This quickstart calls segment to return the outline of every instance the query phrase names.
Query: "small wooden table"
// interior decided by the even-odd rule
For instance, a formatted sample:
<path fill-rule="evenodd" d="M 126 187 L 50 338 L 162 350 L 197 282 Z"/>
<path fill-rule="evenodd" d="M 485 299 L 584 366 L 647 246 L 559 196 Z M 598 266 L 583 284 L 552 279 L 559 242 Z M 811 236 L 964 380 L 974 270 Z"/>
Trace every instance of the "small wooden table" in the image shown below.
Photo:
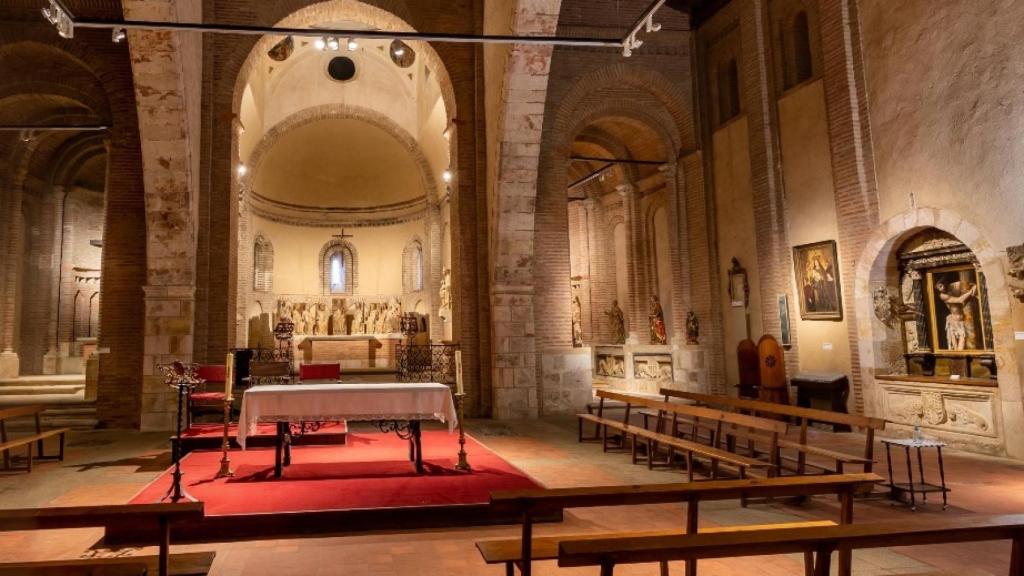
<path fill-rule="evenodd" d="M 950 490 L 945 485 L 944 468 L 941 450 L 947 444 L 940 441 L 928 439 L 882 439 L 881 442 L 885 445 L 889 477 L 890 498 L 899 501 L 903 493 L 909 493 L 911 510 L 916 511 L 917 502 L 915 494 L 921 494 L 922 504 L 927 502 L 927 493 L 934 492 L 941 492 L 943 500 L 943 510 L 948 509 L 948 500 L 947 495 Z M 922 448 L 936 448 L 939 469 L 940 479 L 940 485 L 930 484 L 925 481 L 922 458 Z M 905 453 L 908 479 L 908 483 L 896 483 L 893 476 L 893 470 L 890 449 L 893 445 L 905 448 Z M 912 448 L 916 449 L 919 474 L 919 482 L 914 481 L 910 452 Z"/>
<path fill-rule="evenodd" d="M 805 408 L 812 408 L 812 398 L 819 398 L 828 403 L 827 409 L 833 412 L 848 413 L 847 402 L 849 392 L 849 382 L 847 376 L 841 373 L 801 373 L 791 378 L 790 384 L 797 388 L 797 406 Z M 848 432 L 852 429 L 847 425 L 833 423 L 833 432 Z"/>

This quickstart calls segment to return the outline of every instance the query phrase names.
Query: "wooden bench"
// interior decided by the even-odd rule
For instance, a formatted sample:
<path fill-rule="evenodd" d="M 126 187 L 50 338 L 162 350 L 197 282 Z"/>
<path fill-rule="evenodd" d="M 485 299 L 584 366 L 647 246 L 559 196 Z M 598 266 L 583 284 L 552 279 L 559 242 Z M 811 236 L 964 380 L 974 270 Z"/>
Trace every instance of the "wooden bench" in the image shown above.
<path fill-rule="evenodd" d="M 641 536 L 598 539 L 565 539 L 559 544 L 558 565 L 563 567 L 600 566 L 602 576 L 612 576 L 615 566 L 621 564 L 679 561 L 687 561 L 690 566 L 700 559 L 740 557 L 796 553 L 815 554 L 812 576 L 829 576 L 832 552 L 839 551 L 848 554 L 857 549 L 882 548 L 1002 540 L 1012 540 L 1009 576 L 1024 576 L 1024 514 L 1013 515 L 964 517 L 948 519 L 909 520 L 824 527 L 792 527 L 737 533 L 705 533 L 663 536 Z"/>
<path fill-rule="evenodd" d="M 602 390 L 597 393 L 600 399 L 624 403 L 626 407 L 621 421 L 590 414 L 578 414 L 581 438 L 584 421 L 592 422 L 599 426 L 604 449 L 608 450 L 608 429 L 619 430 L 623 436 L 623 446 L 626 438 L 632 438 L 632 462 L 637 463 L 639 438 L 643 438 L 648 466 L 653 467 L 656 452 L 663 447 L 668 449 L 667 463 L 671 463 L 675 451 L 685 455 L 689 481 L 693 481 L 694 456 L 707 459 L 711 462 L 712 477 L 717 477 L 720 463 L 736 468 L 739 477 L 746 477 L 749 469 L 766 469 L 769 476 L 773 474 L 775 465 L 771 460 L 765 461 L 740 455 L 708 445 L 678 437 L 675 427 L 679 421 L 674 415 L 682 414 L 693 419 L 704 419 L 716 422 L 718 431 L 725 425 L 732 427 L 753 427 L 767 431 L 777 439 L 778 435 L 785 432 L 787 427 L 785 423 L 659 400 Z M 629 423 L 634 405 L 656 410 L 659 414 L 658 426 L 653 430 Z M 662 429 L 663 413 L 672 413 L 673 430 L 671 434 L 664 433 Z M 774 445 L 767 452 L 774 455 Z"/>
<path fill-rule="evenodd" d="M 748 497 L 764 498 L 839 494 L 841 502 L 839 523 L 850 523 L 853 518 L 853 496 L 869 492 L 881 478 L 873 474 L 840 475 L 708 481 L 695 483 L 658 484 L 627 486 L 603 486 L 579 488 L 524 490 L 491 493 L 491 506 L 523 517 L 521 537 L 478 541 L 477 546 L 487 564 L 505 564 L 508 576 L 514 574 L 514 567 L 518 565 L 523 576 L 530 576 L 532 560 L 554 559 L 557 547 L 563 540 L 577 538 L 617 538 L 619 533 L 568 535 L 552 537 L 533 537 L 534 519 L 572 508 L 673 503 L 687 502 L 686 524 L 681 533 L 697 532 L 699 502 L 741 499 Z M 764 526 L 717 528 L 711 531 L 762 530 Z"/>
<path fill-rule="evenodd" d="M 70 428 L 62 428 L 43 430 L 41 426 L 41 414 L 46 407 L 40 405 L 29 405 L 0 409 L 0 451 L 3 455 L 4 469 L 11 470 L 11 450 L 22 447 L 26 449 L 26 470 L 31 473 L 33 460 L 53 459 L 63 461 L 64 457 L 65 437 Z M 8 437 L 7 422 L 12 419 L 30 416 L 34 418 L 34 433 L 14 438 Z M 47 456 L 44 450 L 44 441 L 52 437 L 59 437 L 59 449 L 56 455 Z"/>
<path fill-rule="evenodd" d="M 154 524 L 159 526 L 158 555 L 151 557 L 126 557 L 114 559 L 86 559 L 8 564 L 0 562 L 0 570 L 11 570 L 17 574 L 29 573 L 25 567 L 39 568 L 41 574 L 89 574 L 93 562 L 99 574 L 116 573 L 127 565 L 134 569 L 141 563 L 147 566 L 156 566 L 156 573 L 160 576 L 192 574 L 205 574 L 213 560 L 213 552 L 201 557 L 191 556 L 179 556 L 173 565 L 181 568 L 183 572 L 171 572 L 170 537 L 171 524 L 180 521 L 198 521 L 204 517 L 204 506 L 202 502 L 59 507 L 0 510 L 0 531 L 13 531 L 103 527 L 122 527 L 130 529 Z M 206 568 L 204 572 L 195 568 L 197 562 Z"/>
<path fill-rule="evenodd" d="M 90 558 L 28 562 L 4 563 L 0 564 L 0 576 L 119 576 L 157 574 L 159 570 L 159 556 L 133 556 L 110 558 Z M 169 574 L 173 576 L 203 576 L 208 575 L 215 557 L 215 551 L 169 554 Z"/>
<path fill-rule="evenodd" d="M 693 402 L 699 405 L 722 407 L 735 411 L 743 411 L 758 415 L 773 415 L 796 419 L 799 425 L 799 436 L 795 439 L 780 438 L 779 443 L 780 448 L 797 451 L 797 458 L 784 458 L 784 460 L 795 463 L 795 468 L 789 469 L 798 474 L 806 474 L 808 466 L 828 472 L 844 473 L 846 464 L 861 465 L 866 473 L 873 471 L 874 455 L 874 436 L 876 430 L 884 430 L 885 420 L 859 415 L 834 412 L 718 395 L 711 395 L 667 389 L 661 389 L 666 401 L 677 399 Z M 810 420 L 862 428 L 865 433 L 865 443 L 863 453 L 859 455 L 824 448 L 808 444 L 808 424 Z M 807 455 L 817 456 L 831 460 L 835 463 L 832 468 L 807 462 Z"/>

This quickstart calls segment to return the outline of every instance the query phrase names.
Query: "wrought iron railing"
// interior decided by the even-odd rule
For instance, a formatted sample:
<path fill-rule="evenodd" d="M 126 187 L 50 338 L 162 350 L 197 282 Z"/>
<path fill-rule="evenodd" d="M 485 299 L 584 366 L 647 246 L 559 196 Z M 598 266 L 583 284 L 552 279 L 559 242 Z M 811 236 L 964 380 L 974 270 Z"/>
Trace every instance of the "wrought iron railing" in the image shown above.
<path fill-rule="evenodd" d="M 398 374 L 398 380 L 402 382 L 436 382 L 448 384 L 454 384 L 456 379 L 455 372 L 455 352 L 459 347 L 454 344 L 440 344 L 416 345 L 398 344 L 396 350 L 396 363 Z"/>

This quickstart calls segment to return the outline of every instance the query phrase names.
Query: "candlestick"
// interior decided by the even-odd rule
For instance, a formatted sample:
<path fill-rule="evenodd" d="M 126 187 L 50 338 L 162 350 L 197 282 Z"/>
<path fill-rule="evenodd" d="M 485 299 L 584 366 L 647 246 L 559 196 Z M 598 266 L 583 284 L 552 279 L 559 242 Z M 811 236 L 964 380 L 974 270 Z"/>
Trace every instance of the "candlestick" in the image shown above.
<path fill-rule="evenodd" d="M 458 462 L 455 467 L 458 471 L 471 471 L 471 467 L 468 462 L 467 455 L 465 448 L 464 415 L 464 408 L 465 394 L 461 392 L 455 395 L 456 401 L 458 418 L 459 434 L 459 441 L 460 449 L 458 455 Z"/>
<path fill-rule="evenodd" d="M 234 366 L 234 356 L 232 352 L 228 352 L 226 358 L 225 383 L 225 399 L 231 401 L 233 394 Z"/>
<path fill-rule="evenodd" d="M 455 355 L 456 381 L 457 386 L 456 387 L 457 394 L 464 394 L 464 391 L 462 375 L 462 361 L 461 350 L 456 350 Z"/>
<path fill-rule="evenodd" d="M 217 478 L 234 476 L 233 472 L 230 468 L 230 460 L 228 453 L 230 447 L 229 432 L 231 407 L 233 399 L 232 397 L 234 374 L 234 357 L 233 353 L 229 352 L 226 357 L 225 382 L 225 394 L 223 402 L 223 427 L 222 450 L 222 457 L 219 470 L 216 476 Z"/>

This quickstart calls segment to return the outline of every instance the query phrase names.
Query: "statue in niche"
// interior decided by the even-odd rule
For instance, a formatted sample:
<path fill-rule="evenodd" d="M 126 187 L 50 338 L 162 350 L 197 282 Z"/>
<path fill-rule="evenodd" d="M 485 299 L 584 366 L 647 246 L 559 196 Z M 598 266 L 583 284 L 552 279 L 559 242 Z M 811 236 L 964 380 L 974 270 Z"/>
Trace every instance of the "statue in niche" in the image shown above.
<path fill-rule="evenodd" d="M 294 312 L 292 319 L 294 324 L 294 334 L 306 334 L 306 327 L 305 316 L 302 310 L 298 307 L 302 305 L 295 305 Z"/>
<path fill-rule="evenodd" d="M 573 347 L 578 348 L 583 346 L 582 319 L 582 310 L 581 303 L 578 296 L 573 298 L 572 305 L 572 315 L 571 319 L 572 325 L 572 337 Z"/>
<path fill-rule="evenodd" d="M 619 306 L 617 300 L 613 300 L 611 309 L 607 310 L 605 314 L 608 318 L 613 344 L 624 344 L 626 339 L 626 334 L 624 316 L 623 312 Z"/>
<path fill-rule="evenodd" d="M 699 321 L 697 316 L 692 310 L 688 312 L 686 323 L 687 337 L 687 344 L 695 345 L 699 343 Z"/>
<path fill-rule="evenodd" d="M 314 334 L 319 335 L 328 335 L 328 328 L 329 316 L 325 304 L 321 303 L 316 305 L 315 316 L 315 325 Z"/>
<path fill-rule="evenodd" d="M 664 313 L 658 296 L 652 294 L 651 299 L 651 313 L 649 314 L 650 334 L 650 343 L 653 344 L 663 345 L 667 343 L 667 337 L 664 319 Z"/>
<path fill-rule="evenodd" d="M 332 307 L 330 331 L 331 335 L 343 335 L 346 333 L 345 326 L 344 300 L 335 300 Z"/>
<path fill-rule="evenodd" d="M 439 293 L 439 314 L 441 318 L 447 320 L 450 314 L 452 305 L 451 290 L 451 269 L 445 268 L 443 272 Z"/>

